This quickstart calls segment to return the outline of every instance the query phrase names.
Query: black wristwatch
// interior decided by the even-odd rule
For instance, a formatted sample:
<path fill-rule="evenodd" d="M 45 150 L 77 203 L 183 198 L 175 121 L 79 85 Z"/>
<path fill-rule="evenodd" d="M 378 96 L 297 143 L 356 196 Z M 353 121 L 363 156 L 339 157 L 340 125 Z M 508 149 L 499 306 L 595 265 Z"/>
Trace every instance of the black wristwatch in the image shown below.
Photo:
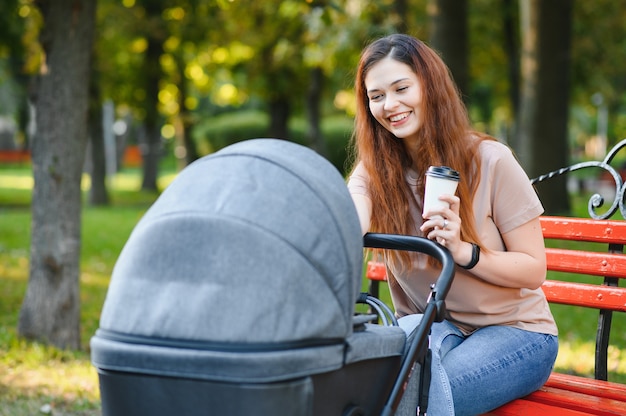
<path fill-rule="evenodd" d="M 470 261 L 468 265 L 462 266 L 464 265 L 458 265 L 461 267 L 467 270 L 471 269 L 476 266 L 476 265 L 479 261 L 480 253 L 480 248 L 477 244 L 473 243 L 469 243 L 472 245 L 472 256 Z"/>

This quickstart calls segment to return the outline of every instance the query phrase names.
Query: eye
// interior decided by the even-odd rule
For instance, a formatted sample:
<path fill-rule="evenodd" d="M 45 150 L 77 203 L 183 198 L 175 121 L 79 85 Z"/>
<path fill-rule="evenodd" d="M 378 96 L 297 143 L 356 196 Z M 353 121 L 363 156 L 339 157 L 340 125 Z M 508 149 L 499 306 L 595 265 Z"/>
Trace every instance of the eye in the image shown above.
<path fill-rule="evenodd" d="M 379 101 L 382 97 L 384 95 L 380 94 L 373 94 L 375 95 L 371 95 L 369 98 L 370 101 Z"/>
<path fill-rule="evenodd" d="M 397 92 L 405 92 L 403 91 L 408 90 L 409 87 L 407 86 L 401 86 L 403 87 L 399 87 L 397 90 Z"/>

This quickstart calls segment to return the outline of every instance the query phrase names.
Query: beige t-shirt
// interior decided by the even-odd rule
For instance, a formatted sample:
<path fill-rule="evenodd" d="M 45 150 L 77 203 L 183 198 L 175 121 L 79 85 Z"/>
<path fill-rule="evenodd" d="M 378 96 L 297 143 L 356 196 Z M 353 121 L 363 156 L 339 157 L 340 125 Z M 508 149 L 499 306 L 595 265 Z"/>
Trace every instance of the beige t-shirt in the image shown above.
<path fill-rule="evenodd" d="M 479 147 L 481 159 L 481 178 L 472 203 L 476 220 L 476 228 L 480 235 L 482 245 L 491 250 L 506 251 L 501 235 L 510 231 L 541 215 L 543 208 L 526 174 L 507 146 L 496 141 L 482 141 Z M 557 328 L 542 289 L 508 288 L 494 285 L 474 276 L 470 271 L 457 267 L 453 284 L 446 300 L 448 319 L 456 324 L 463 332 L 470 333 L 481 327 L 492 325 L 506 325 L 531 331 L 557 335 Z M 425 254 L 412 253 L 412 266 L 404 270 L 400 265 L 387 262 L 388 271 L 392 276 L 389 281 L 393 304 L 398 316 L 423 312 L 430 290 L 430 284 L 438 277 L 439 269 L 431 266 Z M 350 193 L 368 195 L 368 174 L 360 163 L 349 179 L 348 186 Z M 419 228 L 423 221 L 420 210 L 422 195 L 415 195 L 417 203 L 412 209 L 417 235 L 421 235 Z M 412 189 L 416 189 L 417 179 L 414 172 L 409 172 L 406 179 Z"/>

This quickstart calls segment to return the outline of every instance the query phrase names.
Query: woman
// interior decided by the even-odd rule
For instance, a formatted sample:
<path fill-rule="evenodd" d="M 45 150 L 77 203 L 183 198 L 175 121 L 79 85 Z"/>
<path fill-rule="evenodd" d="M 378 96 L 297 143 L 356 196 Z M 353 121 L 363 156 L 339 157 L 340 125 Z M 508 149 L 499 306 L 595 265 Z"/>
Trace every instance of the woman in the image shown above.
<path fill-rule="evenodd" d="M 487 135 L 472 131 L 465 108 L 447 67 L 436 53 L 419 40 L 406 35 L 392 35 L 373 42 L 362 53 L 356 77 L 357 112 L 353 137 L 356 159 L 348 184 L 364 231 L 426 236 L 447 247 L 457 265 L 454 282 L 446 300 L 447 319 L 433 325 L 430 344 L 433 351 L 432 375 L 428 415 L 474 415 L 483 413 L 530 393 L 543 385 L 551 372 L 558 350 L 557 329 L 541 287 L 546 275 L 545 249 L 539 219 L 543 208 L 525 173 L 508 148 Z M 394 308 L 404 326 L 424 310 L 431 284 L 437 274 L 437 266 L 420 254 L 385 252 L 384 256 Z M 445 165 L 461 173 L 456 194 L 439 197 L 450 206 L 421 213 L 425 173 L 430 165 Z"/>

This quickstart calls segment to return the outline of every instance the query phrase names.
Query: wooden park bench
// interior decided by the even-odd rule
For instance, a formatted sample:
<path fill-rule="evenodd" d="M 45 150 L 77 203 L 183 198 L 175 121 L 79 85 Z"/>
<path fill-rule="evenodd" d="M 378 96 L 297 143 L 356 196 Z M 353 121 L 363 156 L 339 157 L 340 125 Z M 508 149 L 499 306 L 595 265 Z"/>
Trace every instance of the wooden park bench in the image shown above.
<path fill-rule="evenodd" d="M 0 150 L 0 164 L 22 164 L 29 163 L 31 159 L 30 151 L 26 150 Z"/>
<path fill-rule="evenodd" d="M 525 397 L 509 403 L 489 413 L 488 415 L 525 416 L 545 415 L 549 416 L 584 415 L 626 415 L 626 384 L 607 381 L 609 341 L 613 312 L 626 312 L 626 287 L 619 287 L 620 279 L 626 279 L 626 255 L 623 251 L 626 243 L 626 220 L 610 219 L 619 210 L 622 217 L 626 219 L 626 208 L 623 203 L 626 185 L 620 175 L 610 164 L 616 153 L 626 145 L 625 139 L 612 148 L 603 161 L 583 162 L 550 173 L 531 180 L 532 184 L 575 170 L 590 167 L 602 168 L 615 181 L 615 198 L 610 208 L 602 214 L 596 214 L 597 209 L 604 205 L 604 198 L 598 194 L 591 196 L 588 207 L 590 218 L 544 216 L 540 218 L 546 246 L 547 267 L 551 272 L 542 287 L 549 303 L 599 309 L 596 338 L 594 378 L 553 372 L 545 385 L 537 391 Z M 366 276 L 369 280 L 370 292 L 377 297 L 379 283 L 386 280 L 386 270 L 384 264 L 371 260 L 366 266 Z M 602 251 L 592 251 L 586 248 L 562 248 L 550 248 L 554 246 L 567 247 L 568 243 L 559 244 L 563 241 L 601 243 Z M 560 280 L 564 273 L 591 276 L 584 279 L 588 283 L 576 283 Z M 595 249 L 599 244 L 587 244 Z"/>

